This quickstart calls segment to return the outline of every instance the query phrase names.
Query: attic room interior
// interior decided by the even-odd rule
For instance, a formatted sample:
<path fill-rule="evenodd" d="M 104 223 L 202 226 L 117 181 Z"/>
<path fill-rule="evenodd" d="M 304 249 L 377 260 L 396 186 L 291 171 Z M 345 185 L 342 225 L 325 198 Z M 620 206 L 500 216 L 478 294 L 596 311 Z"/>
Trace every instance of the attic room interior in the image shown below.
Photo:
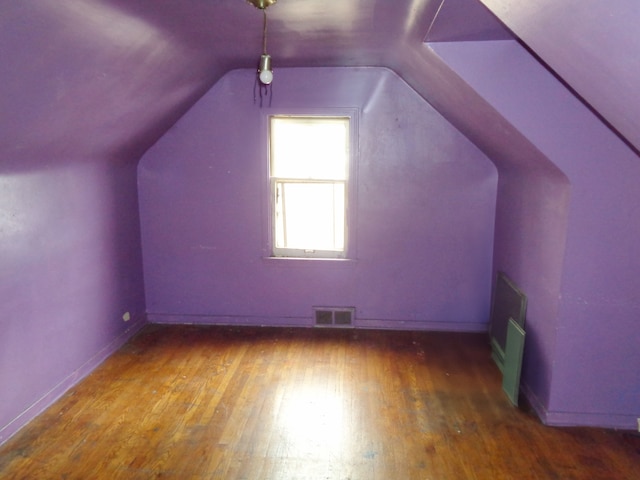
<path fill-rule="evenodd" d="M 598 447 L 614 431 L 627 432 L 615 464 L 631 467 L 640 457 L 640 211 L 640 12 L 635 1 L 559 0 L 264 0 L 262 8 L 243 0 L 25 0 L 0 4 L 0 123 L 0 446 L 0 474 L 21 476 L 9 467 L 27 454 L 11 445 L 35 422 L 109 365 L 142 366 L 165 344 L 197 352 L 192 364 L 224 348 L 215 332 L 241 348 L 243 358 L 263 366 L 265 348 L 279 358 L 287 353 L 274 348 L 299 334 L 306 351 L 367 369 L 366 358 L 389 373 L 375 377 L 397 386 L 394 377 L 427 382 L 407 375 L 453 359 L 437 338 L 459 349 L 460 377 L 483 391 L 467 376 L 485 364 L 495 401 L 510 422 L 526 421 L 532 438 L 551 430 L 567 437 L 575 428 L 594 433 Z M 316 247 L 278 252 L 284 207 L 284 189 L 305 182 L 275 178 L 275 121 L 296 118 L 345 120 L 345 178 L 331 178 L 344 229 L 336 256 L 315 255 Z M 492 362 L 489 335 L 496 283 L 502 273 L 527 297 L 519 396 L 530 412 L 511 406 L 500 388 L 499 370 Z M 230 463 L 221 478 L 347 478 L 345 472 L 321 470 L 306 475 L 292 462 L 289 473 L 236 473 Z M 364 451 L 352 478 L 388 478 L 365 461 L 383 461 L 383 447 Z M 438 478 L 510 478 L 506 470 L 486 468 L 485 475 L 443 466 Z M 609 478 L 599 463 L 562 478 Z M 396 356 L 392 362 L 362 349 L 376 340 Z M 259 370 L 223 359 L 224 372 L 250 370 L 263 383 Z M 256 67 L 268 49 L 270 78 L 258 77 Z M 411 475 L 397 455 L 386 471 Z M 461 398 L 451 370 L 441 371 L 443 381 Z M 333 314 L 326 327 L 317 329 L 319 307 Z M 251 382 L 226 387 L 245 399 Z M 327 145 L 300 142 L 302 151 L 311 155 Z M 318 353 L 331 337 L 339 341 L 334 353 Z M 411 351 L 416 360 L 405 371 L 397 367 Z M 321 217 L 306 211 L 308 231 Z M 402 454 L 419 460 L 428 447 Z M 332 325 L 347 312 L 349 328 Z M 124 472 L 109 478 L 152 478 Z M 460 419 L 451 432 L 461 433 L 468 424 Z M 540 475 L 560 472 L 540 463 Z M 427 394 L 415 408 L 429 410 Z M 473 405 L 474 393 L 459 402 Z"/>

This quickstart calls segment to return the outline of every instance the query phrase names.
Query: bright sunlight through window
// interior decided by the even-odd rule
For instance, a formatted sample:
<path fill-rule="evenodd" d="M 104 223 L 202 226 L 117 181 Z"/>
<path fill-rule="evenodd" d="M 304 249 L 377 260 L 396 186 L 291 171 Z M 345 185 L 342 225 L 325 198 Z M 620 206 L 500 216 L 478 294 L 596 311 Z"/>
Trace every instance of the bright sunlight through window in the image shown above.
<path fill-rule="evenodd" d="M 345 256 L 346 236 L 347 185 L 349 166 L 349 133 L 350 119 L 346 117 L 316 117 L 274 116 L 270 119 L 270 171 L 273 213 L 274 256 L 340 258 Z"/>

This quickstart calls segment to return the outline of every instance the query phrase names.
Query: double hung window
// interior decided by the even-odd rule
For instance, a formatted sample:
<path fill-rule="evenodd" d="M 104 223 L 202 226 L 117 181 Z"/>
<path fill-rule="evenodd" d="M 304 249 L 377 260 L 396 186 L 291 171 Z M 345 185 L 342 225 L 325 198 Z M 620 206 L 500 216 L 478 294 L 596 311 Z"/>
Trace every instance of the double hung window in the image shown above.
<path fill-rule="evenodd" d="M 272 240 L 274 256 L 299 257 L 344 258 L 347 244 L 347 209 L 350 148 L 350 117 L 288 116 L 271 116 L 270 121 L 270 165 Z"/>

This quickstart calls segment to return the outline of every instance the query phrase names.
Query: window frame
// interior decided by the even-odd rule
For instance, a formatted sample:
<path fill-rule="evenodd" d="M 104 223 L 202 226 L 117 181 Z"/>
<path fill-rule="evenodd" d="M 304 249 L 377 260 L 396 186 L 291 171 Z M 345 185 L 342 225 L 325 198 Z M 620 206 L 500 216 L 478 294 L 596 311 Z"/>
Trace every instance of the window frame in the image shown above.
<path fill-rule="evenodd" d="M 267 144 L 267 154 L 266 169 L 268 200 L 267 204 L 268 232 L 267 250 L 269 259 L 309 259 L 332 260 L 344 260 L 353 258 L 355 253 L 354 245 L 355 205 L 355 188 L 357 148 L 357 123 L 358 118 L 356 109 L 338 109 L 329 111 L 270 113 L 265 116 Z M 348 125 L 348 151 L 346 179 L 342 180 L 322 180 L 314 179 L 300 180 L 290 179 L 295 182 L 300 181 L 304 183 L 330 183 L 343 182 L 345 190 L 344 199 L 344 245 L 342 250 L 307 250 L 296 248 L 276 247 L 276 198 L 275 194 L 276 182 L 281 181 L 279 177 L 272 177 L 272 151 L 271 144 L 272 140 L 271 123 L 271 118 L 290 118 L 313 119 L 340 118 L 346 120 Z"/>

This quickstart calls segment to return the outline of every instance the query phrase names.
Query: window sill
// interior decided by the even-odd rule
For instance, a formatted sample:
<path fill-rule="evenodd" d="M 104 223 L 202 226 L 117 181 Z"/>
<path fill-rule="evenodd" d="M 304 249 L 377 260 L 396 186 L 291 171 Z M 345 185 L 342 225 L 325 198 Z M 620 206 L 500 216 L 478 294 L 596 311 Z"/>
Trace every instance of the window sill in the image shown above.
<path fill-rule="evenodd" d="M 271 256 L 269 257 L 262 257 L 262 260 L 265 264 L 283 266 L 300 266 L 304 265 L 306 266 L 322 264 L 327 265 L 354 265 L 357 263 L 357 259 L 347 258 L 330 258 L 308 257 L 279 257 Z"/>

